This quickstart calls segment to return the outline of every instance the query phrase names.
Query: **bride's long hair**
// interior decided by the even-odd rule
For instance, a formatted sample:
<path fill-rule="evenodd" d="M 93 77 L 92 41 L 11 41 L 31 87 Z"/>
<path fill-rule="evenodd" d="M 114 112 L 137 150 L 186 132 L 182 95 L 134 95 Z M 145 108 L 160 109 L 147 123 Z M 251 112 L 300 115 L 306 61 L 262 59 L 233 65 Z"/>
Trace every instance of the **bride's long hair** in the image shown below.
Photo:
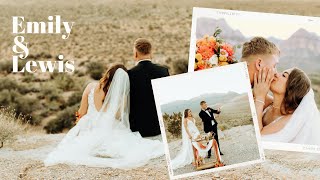
<path fill-rule="evenodd" d="M 187 118 L 189 113 L 188 113 L 190 109 L 185 109 L 184 114 L 184 118 Z M 192 117 L 193 117 L 192 113 L 191 116 Z"/>
<path fill-rule="evenodd" d="M 101 89 L 103 89 L 104 93 L 107 94 L 109 88 L 116 70 L 120 68 L 127 72 L 127 68 L 122 64 L 115 64 L 111 66 L 103 76 L 100 80 L 99 83 L 100 90 Z"/>
<path fill-rule="evenodd" d="M 289 75 L 287 82 L 286 90 L 284 99 L 282 105 L 283 103 L 283 108 L 281 109 L 281 113 L 284 114 L 292 114 L 297 108 L 306 94 L 308 93 L 311 87 L 311 82 L 305 72 L 298 68 L 294 68 Z"/>

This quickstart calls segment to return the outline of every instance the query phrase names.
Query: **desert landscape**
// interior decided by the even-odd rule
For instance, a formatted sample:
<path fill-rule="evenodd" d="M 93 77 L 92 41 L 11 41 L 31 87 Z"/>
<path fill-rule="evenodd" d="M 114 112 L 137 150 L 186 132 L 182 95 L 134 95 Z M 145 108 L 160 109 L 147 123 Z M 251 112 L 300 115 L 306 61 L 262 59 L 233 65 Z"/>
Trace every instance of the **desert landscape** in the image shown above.
<path fill-rule="evenodd" d="M 83 166 L 76 166 L 58 165 L 50 167 L 44 167 L 42 160 L 57 144 L 74 124 L 74 113 L 78 109 L 83 89 L 87 83 L 100 78 L 102 74 L 111 63 L 123 63 L 129 68 L 134 66 L 132 54 L 133 41 L 139 37 L 149 38 L 154 44 L 154 62 L 169 66 L 170 74 L 179 74 L 187 71 L 192 10 L 193 6 L 202 7 L 252 11 L 315 16 L 320 16 L 320 2 L 315 0 L 278 0 L 262 1 L 244 0 L 240 1 L 232 0 L 227 2 L 212 0 L 198 1 L 186 0 L 170 1 L 126 0 L 122 1 L 108 0 L 79 1 L 75 0 L 65 1 L 14 0 L 10 1 L 0 0 L 1 11 L 0 15 L 0 55 L 0 120 L 0 179 L 168 179 L 167 167 L 164 157 L 152 161 L 146 166 L 127 171 L 108 168 L 90 168 Z M 63 54 L 65 60 L 75 60 L 75 72 L 71 74 L 45 73 L 26 73 L 12 74 L 12 49 L 14 36 L 12 32 L 12 16 L 23 16 L 29 21 L 46 21 L 48 16 L 60 14 L 63 20 L 76 22 L 70 36 L 67 40 L 62 40 L 60 35 L 24 35 L 29 45 L 30 54 L 27 60 L 56 60 L 59 54 Z M 267 150 L 266 155 L 266 163 L 199 176 L 198 179 L 320 179 L 320 156 L 316 154 L 274 151 Z M 320 76 L 316 74 L 312 76 L 313 85 L 319 84 Z M 314 86 L 317 95 L 319 100 L 319 86 Z M 23 61 L 19 66 L 24 66 Z"/>

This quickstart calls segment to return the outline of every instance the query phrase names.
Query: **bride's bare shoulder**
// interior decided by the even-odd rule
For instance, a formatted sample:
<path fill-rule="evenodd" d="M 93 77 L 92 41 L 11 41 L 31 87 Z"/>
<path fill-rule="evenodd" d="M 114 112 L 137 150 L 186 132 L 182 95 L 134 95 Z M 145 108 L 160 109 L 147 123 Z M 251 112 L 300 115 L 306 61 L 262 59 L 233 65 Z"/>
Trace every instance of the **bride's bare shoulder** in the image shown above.
<path fill-rule="evenodd" d="M 97 87 L 95 86 L 99 83 L 97 82 L 92 82 L 88 83 L 84 91 L 84 94 L 88 94 L 92 88 Z"/>

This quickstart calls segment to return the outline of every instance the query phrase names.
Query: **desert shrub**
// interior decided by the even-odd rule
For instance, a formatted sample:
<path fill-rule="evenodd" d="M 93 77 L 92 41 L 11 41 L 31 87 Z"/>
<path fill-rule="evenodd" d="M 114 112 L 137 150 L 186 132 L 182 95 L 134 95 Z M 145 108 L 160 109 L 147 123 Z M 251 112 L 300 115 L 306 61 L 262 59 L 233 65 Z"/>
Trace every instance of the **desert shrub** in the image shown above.
<path fill-rule="evenodd" d="M 64 104 L 59 102 L 55 100 L 51 101 L 50 101 L 47 106 L 47 110 L 48 109 L 51 111 L 56 111 L 61 110 L 65 108 Z"/>
<path fill-rule="evenodd" d="M 69 129 L 74 126 L 75 119 L 75 113 L 78 109 L 78 107 L 76 106 L 71 106 L 73 107 L 68 107 L 59 113 L 56 118 L 50 121 L 44 128 L 45 129 L 47 133 L 58 133 L 62 132 L 65 128 Z"/>
<path fill-rule="evenodd" d="M 47 84 L 49 85 L 46 85 L 42 87 L 39 96 L 38 94 L 38 98 L 42 99 L 44 98 L 49 101 L 53 101 L 55 100 L 61 102 L 63 102 L 63 99 L 61 95 L 62 91 L 61 90 L 57 88 L 53 85 Z"/>
<path fill-rule="evenodd" d="M 219 123 L 219 128 L 222 132 L 223 131 L 231 128 L 231 126 L 225 123 Z"/>
<path fill-rule="evenodd" d="M 10 73 L 14 70 L 13 69 L 12 61 L 4 60 L 6 61 L 1 61 L 0 64 L 0 72 L 3 72 Z M 26 65 L 24 64 L 28 61 L 18 61 L 18 70 L 20 70 Z"/>
<path fill-rule="evenodd" d="M 73 89 L 75 85 L 75 83 L 72 77 L 70 76 L 72 75 L 66 74 L 61 74 L 57 75 L 54 79 L 55 79 L 55 83 L 58 88 L 64 91 L 69 91 Z"/>
<path fill-rule="evenodd" d="M 34 111 L 38 110 L 39 106 L 39 102 L 33 98 L 31 98 L 21 95 L 18 91 L 5 89 L 5 90 L 0 91 L 0 104 L 5 107 L 12 107 L 16 112 L 16 117 L 20 116 L 18 115 L 24 116 L 25 123 L 27 122 L 34 125 L 38 125 L 40 121 L 36 118 L 38 117 L 34 115 Z"/>
<path fill-rule="evenodd" d="M 0 78 L 0 90 L 8 89 L 9 90 L 19 90 L 20 88 L 17 82 L 11 79 L 7 78 Z"/>
<path fill-rule="evenodd" d="M 0 148 L 2 147 L 5 142 L 9 142 L 14 140 L 16 136 L 24 132 L 27 128 L 27 126 L 22 124 L 22 117 L 20 117 L 16 118 L 16 113 L 12 109 L 0 107 Z"/>
<path fill-rule="evenodd" d="M 103 72 L 104 74 L 105 69 L 103 64 L 99 62 L 90 62 L 87 66 L 87 73 L 89 73 L 91 78 L 96 79 L 94 80 L 99 80 L 102 76 Z"/>
<path fill-rule="evenodd" d="M 24 73 L 24 78 L 23 76 L 22 82 L 31 83 L 29 82 L 34 82 L 36 78 L 34 76 L 32 73 Z"/>
<path fill-rule="evenodd" d="M 188 70 L 188 61 L 186 60 L 176 60 L 178 61 L 173 61 L 173 69 L 175 74 L 177 74 L 186 73 Z"/>
<path fill-rule="evenodd" d="M 32 125 L 38 125 L 40 124 L 40 120 L 39 117 L 34 114 L 34 111 L 38 110 L 39 106 L 39 103 L 35 99 L 26 97 L 22 97 L 18 99 L 16 99 L 14 107 L 18 115 L 21 115 L 25 116 L 24 121 L 25 119 L 25 123 L 29 123 Z"/>
<path fill-rule="evenodd" d="M 181 112 L 178 113 L 173 113 L 173 115 L 168 116 L 170 115 L 165 114 L 163 118 L 165 118 L 168 120 L 164 120 L 167 122 L 168 133 L 169 131 L 173 136 L 178 137 L 182 136 L 181 135 L 181 120 L 182 116 Z"/>
<path fill-rule="evenodd" d="M 77 70 L 76 70 L 74 74 L 78 76 L 78 77 L 82 77 L 86 75 L 85 74 L 83 71 Z"/>
<path fill-rule="evenodd" d="M 16 83 L 18 82 L 12 79 L 6 78 L 0 78 L 0 91 L 3 90 L 7 89 L 8 90 L 16 90 L 21 94 L 26 94 L 30 92 L 36 92 L 37 90 L 31 86 L 27 86 L 26 84 L 20 83 Z"/>
<path fill-rule="evenodd" d="M 69 97 L 67 102 L 67 106 L 72 106 L 77 104 L 78 105 L 81 101 L 82 97 L 82 93 L 81 91 L 77 91 L 75 92 Z"/>

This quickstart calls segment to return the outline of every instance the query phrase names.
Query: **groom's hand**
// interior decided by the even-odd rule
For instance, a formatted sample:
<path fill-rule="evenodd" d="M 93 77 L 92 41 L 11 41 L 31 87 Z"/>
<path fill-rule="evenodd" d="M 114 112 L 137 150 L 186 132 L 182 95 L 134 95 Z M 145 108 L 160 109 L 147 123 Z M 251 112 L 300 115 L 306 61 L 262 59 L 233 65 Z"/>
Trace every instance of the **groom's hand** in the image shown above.
<path fill-rule="evenodd" d="M 260 69 L 258 73 L 255 73 L 254 77 L 254 81 L 253 94 L 255 98 L 261 100 L 261 101 L 265 101 L 265 98 L 267 94 L 269 91 L 271 83 L 273 80 L 274 76 L 274 72 L 272 69 L 262 68 L 264 69 Z"/>

